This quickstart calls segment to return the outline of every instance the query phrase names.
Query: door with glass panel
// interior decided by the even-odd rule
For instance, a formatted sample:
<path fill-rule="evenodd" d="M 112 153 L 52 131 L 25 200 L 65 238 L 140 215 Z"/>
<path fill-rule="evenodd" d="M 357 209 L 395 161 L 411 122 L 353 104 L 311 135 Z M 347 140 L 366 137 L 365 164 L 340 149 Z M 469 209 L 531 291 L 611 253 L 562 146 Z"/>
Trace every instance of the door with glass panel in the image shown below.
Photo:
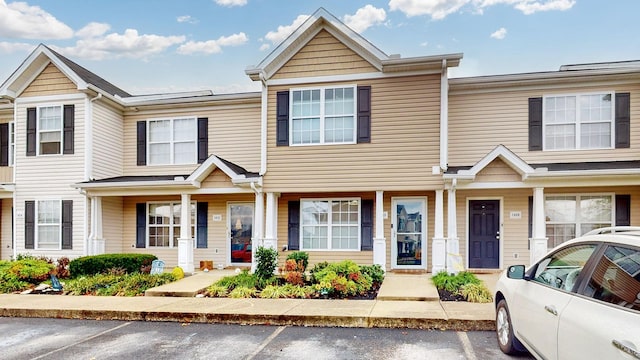
<path fill-rule="evenodd" d="M 230 246 L 230 262 L 233 264 L 251 264 L 252 260 L 252 230 L 253 224 L 254 208 L 252 203 L 230 203 L 228 206 L 228 230 Z"/>
<path fill-rule="evenodd" d="M 392 268 L 421 269 L 426 268 L 426 198 L 394 198 L 392 202 L 393 220 L 392 238 L 393 236 L 392 249 Z"/>

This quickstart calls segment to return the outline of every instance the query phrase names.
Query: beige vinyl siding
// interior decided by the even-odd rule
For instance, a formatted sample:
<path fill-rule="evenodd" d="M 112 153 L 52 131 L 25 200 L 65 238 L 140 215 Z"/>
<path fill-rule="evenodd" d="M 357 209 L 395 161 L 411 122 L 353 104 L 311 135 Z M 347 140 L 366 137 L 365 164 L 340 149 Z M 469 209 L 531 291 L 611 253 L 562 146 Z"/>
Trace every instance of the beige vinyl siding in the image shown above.
<path fill-rule="evenodd" d="M 475 182 L 518 182 L 522 181 L 522 176 L 516 172 L 507 164 L 501 159 L 497 158 L 483 169 L 476 175 Z"/>
<path fill-rule="evenodd" d="M 92 149 L 93 160 L 92 177 L 95 179 L 101 179 L 123 175 L 123 164 L 124 160 L 123 149 L 123 117 L 122 112 L 117 110 L 101 101 L 96 101 L 92 103 L 93 109 L 93 151 Z"/>
<path fill-rule="evenodd" d="M 455 91 L 455 86 L 451 86 L 451 93 L 449 99 L 449 166 L 471 166 L 501 143 L 528 163 L 579 162 L 632 160 L 640 160 L 640 126 L 631 126 L 630 138 L 631 147 L 627 149 L 603 149 L 560 151 L 528 151 L 528 98 L 557 94 L 593 93 L 611 91 L 620 92 L 630 92 L 631 104 L 631 122 L 640 119 L 640 85 L 612 85 L 604 83 L 600 86 L 555 88 L 546 90 L 526 89 L 515 89 L 507 91 L 479 93 L 459 93 Z"/>
<path fill-rule="evenodd" d="M 236 195 L 214 196 L 193 196 L 192 201 L 208 203 L 208 247 L 204 249 L 194 248 L 194 266 L 198 269 L 200 261 L 209 260 L 213 261 L 215 266 L 222 264 L 227 267 L 230 262 L 228 226 L 228 216 L 227 207 L 230 202 L 250 203 L 254 204 L 255 196 L 251 194 L 238 194 Z M 165 261 L 166 267 L 174 267 L 178 265 L 178 248 L 148 248 L 144 249 L 135 247 L 136 239 L 136 204 L 141 203 L 161 201 L 169 201 L 180 202 L 180 196 L 170 197 L 125 197 L 123 201 L 124 206 L 122 246 L 123 251 L 134 253 L 146 253 L 153 254 Z M 213 221 L 213 215 L 221 215 L 222 221 Z"/>
<path fill-rule="evenodd" d="M 271 79 L 295 78 L 362 73 L 368 73 L 378 71 L 373 66 L 358 55 L 325 30 L 322 30 L 312 39 L 282 67 L 278 71 Z"/>
<path fill-rule="evenodd" d="M 0 166 L 0 183 L 13 183 L 13 166 Z M 0 111 L 0 123 L 8 123 L 13 122 L 13 111 Z"/>
<path fill-rule="evenodd" d="M 12 218 L 13 214 L 12 211 L 13 203 L 13 199 L 9 198 L 10 199 L 2 199 L 0 206 L 0 260 L 9 260 L 13 257 L 12 238 L 13 231 L 12 226 L 13 221 Z"/>
<path fill-rule="evenodd" d="M 234 186 L 229 177 L 220 169 L 215 169 L 201 184 L 201 189 L 212 188 L 233 188 Z"/>
<path fill-rule="evenodd" d="M 85 102 L 82 97 L 72 100 L 57 101 L 49 100 L 38 103 L 21 103 L 16 106 L 16 189 L 15 193 L 16 203 L 16 248 L 19 253 L 27 252 L 37 256 L 44 256 L 56 258 L 62 254 L 69 257 L 76 257 L 84 255 L 85 235 L 84 217 L 85 209 L 85 196 L 81 195 L 72 185 L 85 180 L 84 175 L 84 134 Z M 73 200 L 73 250 L 45 251 L 24 249 L 24 204 L 26 200 L 45 200 L 48 199 Z M 26 156 L 26 116 L 27 108 L 42 105 L 75 105 L 74 150 L 74 154 L 54 155 Z"/>
<path fill-rule="evenodd" d="M 105 241 L 105 253 L 130 253 L 130 247 L 124 247 L 125 244 L 123 240 L 123 197 L 103 197 L 102 199 L 103 237 Z"/>
<path fill-rule="evenodd" d="M 423 76 L 389 78 L 357 82 L 358 86 L 371 85 L 371 143 L 338 145 L 276 146 L 275 136 L 276 132 L 276 92 L 290 89 L 283 86 L 269 88 L 268 129 L 267 135 L 268 147 L 268 167 L 264 182 L 266 191 L 282 192 L 367 191 L 379 190 L 402 191 L 434 189 L 442 186 L 441 175 L 432 175 L 432 166 L 439 165 L 440 75 L 423 75 Z M 320 86 L 346 85 L 344 83 L 318 84 Z"/>
<path fill-rule="evenodd" d="M 71 94 L 77 92 L 77 86 L 54 65 L 51 62 L 29 85 L 20 95 L 21 97 L 50 95 Z"/>
<path fill-rule="evenodd" d="M 124 175 L 162 175 L 173 174 L 178 175 L 189 174 L 198 167 L 198 164 L 184 165 L 144 166 L 137 166 L 136 135 L 136 122 L 151 119 L 186 117 L 208 117 L 208 155 L 215 155 L 243 167 L 249 171 L 258 171 L 260 166 L 260 149 L 261 111 L 260 98 L 256 98 L 254 103 L 199 107 L 187 109 L 171 110 L 150 110 L 126 114 L 124 126 Z"/>

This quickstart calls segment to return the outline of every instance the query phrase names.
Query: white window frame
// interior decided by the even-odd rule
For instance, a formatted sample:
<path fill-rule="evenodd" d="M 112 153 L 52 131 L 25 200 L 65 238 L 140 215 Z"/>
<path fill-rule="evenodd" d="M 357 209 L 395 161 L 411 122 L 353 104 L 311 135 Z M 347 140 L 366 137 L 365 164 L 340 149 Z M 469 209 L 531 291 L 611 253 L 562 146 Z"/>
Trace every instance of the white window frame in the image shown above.
<path fill-rule="evenodd" d="M 545 210 L 547 206 L 546 203 L 549 198 L 566 197 L 574 197 L 576 201 L 575 218 L 575 222 L 558 222 L 545 220 L 545 227 L 548 225 L 566 225 L 573 224 L 575 227 L 575 238 L 583 235 L 581 231 L 581 225 L 591 223 L 589 222 L 583 222 L 581 217 L 580 204 L 581 197 L 609 197 L 611 200 L 611 213 L 610 226 L 614 226 L 616 217 L 615 210 L 615 193 L 583 193 L 555 194 L 545 194 Z M 549 248 L 553 248 L 555 246 L 548 246 Z"/>
<path fill-rule="evenodd" d="M 36 142 L 37 152 L 36 152 L 38 156 L 55 156 L 63 154 L 64 138 L 64 109 L 62 105 L 54 104 L 56 105 L 42 105 L 37 107 L 36 124 Z M 44 108 L 59 108 L 60 124 L 59 132 L 60 136 L 60 145 L 58 153 L 44 154 L 41 151 L 41 133 L 45 132 L 48 133 L 53 133 L 57 131 L 53 130 L 42 131 L 40 122 L 41 118 L 41 110 Z"/>
<path fill-rule="evenodd" d="M 147 120 L 147 135 L 146 133 L 147 141 L 146 147 L 147 159 L 147 165 L 151 166 L 174 165 L 187 165 L 196 164 L 198 159 L 198 124 L 197 117 L 191 116 L 184 116 L 186 117 L 163 118 L 155 118 Z M 174 122 L 177 120 L 192 120 L 194 125 L 193 140 L 191 141 L 178 141 L 174 139 L 175 131 Z M 151 122 L 170 121 L 169 140 L 165 141 L 151 142 Z M 182 143 L 192 143 L 194 144 L 194 152 L 190 162 L 176 163 L 174 158 L 175 150 L 175 144 Z M 154 144 L 169 144 L 169 163 L 153 163 L 151 155 L 151 146 Z"/>
<path fill-rule="evenodd" d="M 361 236 L 362 220 L 362 200 L 358 197 L 352 197 L 348 198 L 301 198 L 300 201 L 299 242 L 301 251 L 307 251 L 311 252 L 316 251 L 333 251 L 350 252 L 361 251 L 362 235 Z M 356 249 L 332 249 L 332 227 L 334 226 L 332 220 L 331 203 L 338 201 L 358 201 L 358 216 L 357 225 L 358 239 Z M 303 239 L 304 235 L 304 226 L 305 228 L 303 212 L 304 207 L 303 202 L 322 202 L 324 201 L 329 202 L 329 210 L 327 214 L 328 217 L 326 226 L 327 228 L 327 248 L 320 249 L 314 248 L 305 248 Z M 308 226 L 317 226 L 309 224 Z"/>
<path fill-rule="evenodd" d="M 543 107 L 542 111 L 543 121 L 543 135 L 542 133 L 543 149 L 546 151 L 561 151 L 584 150 L 594 150 L 611 149 L 615 148 L 615 97 L 616 93 L 613 91 L 602 91 L 598 92 L 576 93 L 569 93 L 549 94 L 543 96 Z M 581 120 L 580 107 L 580 97 L 585 96 L 590 96 L 594 95 L 611 95 L 611 113 L 609 122 L 610 126 L 610 147 L 592 148 L 581 148 L 581 128 L 582 124 L 597 123 L 604 123 L 604 120 L 591 122 Z M 558 148 L 552 149 L 548 148 L 546 137 L 548 127 L 556 125 L 561 125 L 558 123 L 549 123 L 546 116 L 547 106 L 547 98 L 575 97 L 576 101 L 575 116 L 575 122 L 566 122 L 561 124 L 571 124 L 575 125 L 575 147 L 571 148 Z"/>
<path fill-rule="evenodd" d="M 41 199 L 35 201 L 34 228 L 34 250 L 48 250 L 53 251 L 62 249 L 62 199 Z M 41 226 L 46 226 L 50 227 L 57 226 L 59 239 L 57 248 L 42 248 L 40 245 L 40 234 L 39 230 Z M 40 223 L 39 210 L 42 202 L 57 202 L 58 206 L 58 213 L 59 223 Z"/>
<path fill-rule="evenodd" d="M 156 204 L 168 204 L 171 210 L 176 205 L 181 206 L 181 201 L 177 200 L 178 201 L 151 201 L 146 203 L 146 231 L 145 248 L 154 249 L 161 249 L 176 248 L 178 247 L 173 245 L 173 240 L 175 235 L 174 230 L 175 226 L 173 212 L 171 212 L 170 224 L 161 226 L 155 225 L 151 225 L 149 222 L 150 210 L 150 206 Z M 169 227 L 169 246 L 150 246 L 150 227 Z M 193 217 L 191 224 L 192 230 L 192 238 L 197 240 L 197 202 L 193 201 L 190 204 L 194 210 Z M 194 241 L 194 249 L 196 246 L 196 241 Z M 177 231 L 180 231 L 179 227 Z"/>
<path fill-rule="evenodd" d="M 351 84 L 347 84 L 345 85 L 340 85 L 319 87 L 297 88 L 290 89 L 289 94 L 290 99 L 289 100 L 289 146 L 307 146 L 330 145 L 334 145 L 357 144 L 357 110 L 358 100 L 357 85 Z M 325 142 L 325 122 L 326 118 L 325 111 L 325 90 L 346 89 L 350 87 L 353 91 L 354 96 L 353 115 L 353 141 L 337 142 Z M 317 143 L 302 143 L 298 144 L 293 142 L 293 103 L 294 93 L 298 91 L 312 91 L 315 90 L 320 90 L 320 114 L 318 115 L 320 124 L 320 141 Z"/>
<path fill-rule="evenodd" d="M 9 122 L 9 138 L 8 165 L 10 166 L 14 166 L 15 162 L 15 122 L 11 121 L 13 122 Z"/>

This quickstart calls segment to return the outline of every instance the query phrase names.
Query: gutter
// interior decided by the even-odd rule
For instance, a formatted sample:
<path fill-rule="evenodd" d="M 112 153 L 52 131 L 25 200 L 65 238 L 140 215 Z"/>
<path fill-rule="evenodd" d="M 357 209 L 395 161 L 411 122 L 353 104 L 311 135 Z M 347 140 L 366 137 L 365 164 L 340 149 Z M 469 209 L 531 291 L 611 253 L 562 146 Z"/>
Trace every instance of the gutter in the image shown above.
<path fill-rule="evenodd" d="M 441 87 L 440 92 L 440 162 L 439 167 L 444 173 L 448 167 L 448 89 L 449 91 L 448 82 L 448 67 L 446 59 L 442 59 Z"/>
<path fill-rule="evenodd" d="M 263 73 L 260 73 L 260 79 L 262 84 L 261 105 L 261 160 L 259 174 L 260 176 L 264 176 L 267 171 L 267 129 L 268 121 L 267 123 L 268 100 L 268 85 Z"/>

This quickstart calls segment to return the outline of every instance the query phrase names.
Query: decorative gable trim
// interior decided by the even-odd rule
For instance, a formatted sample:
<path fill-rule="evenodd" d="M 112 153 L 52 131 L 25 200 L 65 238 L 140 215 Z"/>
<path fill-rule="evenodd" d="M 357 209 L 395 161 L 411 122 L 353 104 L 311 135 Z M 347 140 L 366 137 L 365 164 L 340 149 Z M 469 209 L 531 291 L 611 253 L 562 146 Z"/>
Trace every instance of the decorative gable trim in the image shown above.
<path fill-rule="evenodd" d="M 261 177 L 257 176 L 246 176 L 252 174 L 241 168 L 235 169 L 226 161 L 213 154 L 197 168 L 185 181 L 192 183 L 197 186 L 209 176 L 215 169 L 219 169 L 225 173 L 231 180 L 234 185 L 239 185 L 245 183 L 256 183 L 261 185 Z M 236 170 L 244 170 L 245 173 Z"/>
<path fill-rule="evenodd" d="M 502 159 L 503 161 L 515 171 L 522 176 L 523 180 L 529 175 L 533 173 L 535 169 L 503 145 L 499 145 L 485 156 L 472 167 L 467 170 L 460 170 L 455 174 L 445 174 L 444 179 L 455 179 L 474 180 L 478 173 L 488 166 L 491 163 L 498 158 Z"/>

